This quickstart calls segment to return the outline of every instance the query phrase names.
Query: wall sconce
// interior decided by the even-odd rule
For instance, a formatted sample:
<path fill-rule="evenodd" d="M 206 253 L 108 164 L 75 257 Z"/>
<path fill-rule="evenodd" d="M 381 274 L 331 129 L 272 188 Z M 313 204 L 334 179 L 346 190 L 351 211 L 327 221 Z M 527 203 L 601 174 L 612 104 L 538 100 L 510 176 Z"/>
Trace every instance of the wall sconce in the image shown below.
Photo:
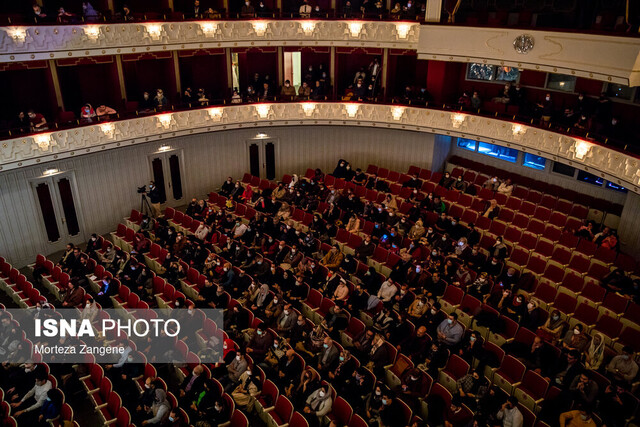
<path fill-rule="evenodd" d="M 220 121 L 222 117 L 223 113 L 223 112 L 222 108 L 216 107 L 208 109 L 208 113 L 211 119 L 215 121 Z"/>
<path fill-rule="evenodd" d="M 261 132 L 256 134 L 255 139 L 268 139 L 269 137 L 270 136 L 265 133 Z"/>
<path fill-rule="evenodd" d="M 358 114 L 359 110 L 359 105 L 357 104 L 345 104 L 345 109 L 348 116 L 352 118 L 356 116 Z"/>
<path fill-rule="evenodd" d="M 300 24 L 303 31 L 307 36 L 311 35 L 314 31 L 315 30 L 316 22 L 314 21 L 304 21 Z"/>
<path fill-rule="evenodd" d="M 170 127 L 172 119 L 172 114 L 170 113 L 166 113 L 168 114 L 164 114 L 156 116 L 160 125 L 164 128 L 167 129 Z"/>
<path fill-rule="evenodd" d="M 270 105 L 261 104 L 255 106 L 256 113 L 257 113 L 259 117 L 263 119 L 268 117 L 270 110 Z"/>
<path fill-rule="evenodd" d="M 100 35 L 100 27 L 95 25 L 91 25 L 84 28 L 85 35 L 91 40 L 97 40 Z"/>
<path fill-rule="evenodd" d="M 160 152 L 165 152 L 171 150 L 171 147 L 168 145 L 164 144 L 160 146 L 158 150 Z"/>
<path fill-rule="evenodd" d="M 406 39 L 411 28 L 412 27 L 408 24 L 404 23 L 398 23 L 400 24 L 396 24 L 396 30 L 399 38 L 402 39 Z"/>
<path fill-rule="evenodd" d="M 397 121 L 401 120 L 402 117 L 405 111 L 405 107 L 392 107 L 391 112 L 393 119 Z"/>
<path fill-rule="evenodd" d="M 306 103 L 302 103 L 301 106 L 305 115 L 308 117 L 312 116 L 313 112 L 314 113 L 316 106 L 316 104 L 315 103 L 307 102 Z"/>
<path fill-rule="evenodd" d="M 264 36 L 268 27 L 267 23 L 258 21 L 252 23 L 255 33 L 259 36 Z"/>
<path fill-rule="evenodd" d="M 47 134 L 42 134 L 36 135 L 33 137 L 34 141 L 39 148 L 43 151 L 47 151 L 49 148 L 51 144 L 51 134 L 49 133 Z"/>
<path fill-rule="evenodd" d="M 115 132 L 115 126 L 113 123 L 107 122 L 108 123 L 104 123 L 100 124 L 100 128 L 101 130 L 106 136 L 113 137 Z"/>
<path fill-rule="evenodd" d="M 206 22 L 207 23 L 203 23 L 199 24 L 202 31 L 206 36 L 210 36 L 214 35 L 217 29 L 217 24 Z"/>
<path fill-rule="evenodd" d="M 19 27 L 11 27 L 6 30 L 9 36 L 10 37 L 16 42 L 24 42 L 26 38 L 27 33 L 25 28 Z"/>
<path fill-rule="evenodd" d="M 145 26 L 147 31 L 151 38 L 155 39 L 159 39 L 161 34 L 162 28 L 160 25 L 156 24 L 149 24 Z"/>
<path fill-rule="evenodd" d="M 459 113 L 455 113 L 451 115 L 452 124 L 453 128 L 457 129 L 461 127 L 465 120 L 467 116 L 464 114 Z"/>
<path fill-rule="evenodd" d="M 575 157 L 578 159 L 584 159 L 587 154 L 589 151 L 592 145 L 589 143 L 583 140 L 576 139 L 575 142 Z"/>
<path fill-rule="evenodd" d="M 520 124 L 513 124 L 512 127 L 512 131 L 514 138 L 518 139 L 522 137 L 526 132 L 527 129 L 522 125 Z"/>
<path fill-rule="evenodd" d="M 359 37 L 363 27 L 363 24 L 360 22 L 352 22 L 348 24 L 349 26 L 349 30 L 352 37 Z"/>
<path fill-rule="evenodd" d="M 53 168 L 49 168 L 51 169 L 47 169 L 43 172 L 43 176 L 51 176 L 58 173 L 59 171 L 60 170 Z"/>

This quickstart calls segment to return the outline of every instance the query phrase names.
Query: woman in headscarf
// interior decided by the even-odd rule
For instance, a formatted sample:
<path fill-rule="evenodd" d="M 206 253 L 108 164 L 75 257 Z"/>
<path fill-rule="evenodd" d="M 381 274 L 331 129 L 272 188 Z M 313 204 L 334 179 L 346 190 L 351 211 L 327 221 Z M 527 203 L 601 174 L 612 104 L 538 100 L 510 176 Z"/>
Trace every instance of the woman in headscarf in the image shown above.
<path fill-rule="evenodd" d="M 332 174 L 335 178 L 344 178 L 344 177 L 346 173 L 346 167 L 347 163 L 344 159 L 340 159 L 337 165 Z"/>
<path fill-rule="evenodd" d="M 426 232 L 426 230 L 421 219 L 418 219 L 409 231 L 408 236 L 408 238 L 415 241 L 415 240 L 419 240 Z"/>
<path fill-rule="evenodd" d="M 299 180 L 299 178 L 297 174 L 293 174 L 292 179 L 288 186 L 289 186 L 290 189 L 294 188 L 297 184 Z"/>
<path fill-rule="evenodd" d="M 95 111 L 91 105 L 89 104 L 85 104 L 81 109 L 80 115 L 83 122 L 91 122 L 95 120 L 97 116 L 96 115 Z"/>
<path fill-rule="evenodd" d="M 598 370 L 602 363 L 604 358 L 605 342 L 603 334 L 598 332 L 594 336 L 590 344 L 585 352 L 585 367 L 590 370 Z"/>
<path fill-rule="evenodd" d="M 234 189 L 232 190 L 230 194 L 229 199 L 232 199 L 238 202 L 243 193 L 243 189 L 240 181 L 236 181 Z"/>
<path fill-rule="evenodd" d="M 89 22 L 93 22 L 98 20 L 99 16 L 99 14 L 93 7 L 90 3 L 91 2 L 83 2 L 82 6 L 83 10 L 83 15 L 85 19 L 85 21 Z"/>
<path fill-rule="evenodd" d="M 153 418 L 150 419 L 143 422 L 143 424 L 159 424 L 167 419 L 172 408 L 166 398 L 166 393 L 163 389 L 159 388 L 155 390 L 155 397 L 152 405 L 150 411 L 153 415 Z"/>
<path fill-rule="evenodd" d="M 252 375 L 251 366 L 239 377 L 239 384 L 231 394 L 237 406 L 242 408 L 251 413 L 254 407 L 255 399 L 260 393 L 262 385 L 261 384 L 259 375 L 256 374 Z"/>
<path fill-rule="evenodd" d="M 320 426 L 325 415 L 326 415 L 331 411 L 332 405 L 332 397 L 327 385 L 323 385 L 315 391 L 307 398 L 305 407 L 303 411 L 303 414 L 311 427 L 315 427 Z"/>
<path fill-rule="evenodd" d="M 540 329 L 538 333 L 544 340 L 549 342 L 555 345 L 564 327 L 565 323 L 561 316 L 559 310 L 553 310 L 551 314 L 545 323 Z"/>
<path fill-rule="evenodd" d="M 347 225 L 346 226 L 346 231 L 350 232 L 351 233 L 358 233 L 358 232 L 360 228 L 360 221 L 358 217 L 354 214 L 349 218 Z"/>
<path fill-rule="evenodd" d="M 285 202 L 282 202 L 282 203 L 277 213 L 276 212 L 276 217 L 280 219 L 281 221 L 285 221 L 289 218 L 291 213 L 290 214 L 291 209 L 289 204 Z"/>

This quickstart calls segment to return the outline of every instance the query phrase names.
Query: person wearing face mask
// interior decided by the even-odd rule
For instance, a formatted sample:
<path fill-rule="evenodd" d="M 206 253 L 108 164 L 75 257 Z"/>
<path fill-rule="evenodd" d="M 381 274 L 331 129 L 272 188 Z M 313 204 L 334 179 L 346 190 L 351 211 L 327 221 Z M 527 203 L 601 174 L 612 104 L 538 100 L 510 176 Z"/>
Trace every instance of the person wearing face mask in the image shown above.
<path fill-rule="evenodd" d="M 249 0 L 246 0 L 242 7 L 240 14 L 243 19 L 247 19 L 255 17 L 255 10 L 253 6 Z"/>
<path fill-rule="evenodd" d="M 462 338 L 464 331 L 463 326 L 457 321 L 458 315 L 453 311 L 437 328 L 437 338 L 439 342 L 450 347 L 452 347 L 458 344 Z"/>
<path fill-rule="evenodd" d="M 376 422 L 378 417 L 379 413 L 383 406 L 382 402 L 383 386 L 379 382 L 375 388 L 373 392 L 369 394 L 365 404 L 365 413 L 368 419 L 370 425 Z"/>
<path fill-rule="evenodd" d="M 526 310 L 527 302 L 523 294 L 515 294 L 509 290 L 505 290 L 502 292 L 502 296 L 498 304 L 498 310 L 504 315 L 512 319 L 518 323 Z"/>
<path fill-rule="evenodd" d="M 622 353 L 614 357 L 609 363 L 606 368 L 607 373 L 616 380 L 622 383 L 630 384 L 638 373 L 638 365 L 633 357 L 634 353 L 633 348 L 629 346 L 625 346 L 622 350 Z"/>
<path fill-rule="evenodd" d="M 413 368 L 415 369 L 406 369 L 402 376 L 398 392 L 403 401 L 410 405 L 412 407 L 417 407 L 420 398 L 425 395 L 427 385 L 423 380 L 422 374 L 419 369 Z"/>
<path fill-rule="evenodd" d="M 357 360 L 353 357 L 349 351 L 345 349 L 340 354 L 338 358 L 338 362 L 334 369 L 327 372 L 332 384 L 337 390 L 343 390 L 347 382 L 352 378 L 357 367 Z"/>
<path fill-rule="evenodd" d="M 579 323 L 574 326 L 574 328 L 567 331 L 563 339 L 560 344 L 561 348 L 564 352 L 571 350 L 576 350 L 582 353 L 588 344 L 589 343 L 589 339 L 584 332 L 584 326 Z"/>
<path fill-rule="evenodd" d="M 445 172 L 444 174 L 439 181 L 438 185 L 445 188 L 446 189 L 450 189 L 453 184 L 456 180 L 451 176 L 450 172 Z"/>
<path fill-rule="evenodd" d="M 544 98 L 541 102 L 537 103 L 537 107 L 538 107 L 541 115 L 540 124 L 542 126 L 548 126 L 554 113 L 554 106 L 551 97 L 550 93 L 546 93 Z"/>
<path fill-rule="evenodd" d="M 321 374 L 333 368 L 338 361 L 339 351 L 337 347 L 333 342 L 334 341 L 328 336 L 324 338 L 322 347 L 316 358 L 314 359 L 315 367 Z"/>
<path fill-rule="evenodd" d="M 565 321 L 561 316 L 559 310 L 552 310 L 551 314 L 543 326 L 541 326 L 542 338 L 551 343 L 555 343 L 559 338 L 560 334 L 565 326 Z"/>
<path fill-rule="evenodd" d="M 249 342 L 246 349 L 247 353 L 257 362 L 262 360 L 271 346 L 273 345 L 273 338 L 271 333 L 267 332 L 263 326 L 259 326 L 256 330 Z"/>
<path fill-rule="evenodd" d="M 333 401 L 331 393 L 328 386 L 324 385 L 319 388 L 310 394 L 306 400 L 306 404 L 303 410 L 303 415 L 308 422 L 310 427 L 318 427 L 322 425 L 323 418 L 331 411 Z"/>
<path fill-rule="evenodd" d="M 496 418 L 501 421 L 503 427 L 523 427 L 523 416 L 518 407 L 518 401 L 516 397 L 510 396 L 497 413 Z"/>
<path fill-rule="evenodd" d="M 244 353 L 240 350 L 236 352 L 236 357 L 231 363 L 227 365 L 227 374 L 219 379 L 220 383 L 224 386 L 225 392 L 229 392 L 233 390 L 238 384 L 241 375 L 247 370 L 248 366 L 248 362 L 245 357 Z"/>

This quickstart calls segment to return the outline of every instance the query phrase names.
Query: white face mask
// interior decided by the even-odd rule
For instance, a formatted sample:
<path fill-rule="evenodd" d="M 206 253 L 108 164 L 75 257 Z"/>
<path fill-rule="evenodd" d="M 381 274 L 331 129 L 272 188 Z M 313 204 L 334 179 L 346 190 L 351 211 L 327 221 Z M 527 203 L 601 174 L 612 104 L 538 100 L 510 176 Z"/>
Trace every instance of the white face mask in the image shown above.
<path fill-rule="evenodd" d="M 324 397 L 325 393 L 325 392 L 321 390 L 321 392 L 320 390 L 318 394 L 319 396 L 320 397 Z"/>

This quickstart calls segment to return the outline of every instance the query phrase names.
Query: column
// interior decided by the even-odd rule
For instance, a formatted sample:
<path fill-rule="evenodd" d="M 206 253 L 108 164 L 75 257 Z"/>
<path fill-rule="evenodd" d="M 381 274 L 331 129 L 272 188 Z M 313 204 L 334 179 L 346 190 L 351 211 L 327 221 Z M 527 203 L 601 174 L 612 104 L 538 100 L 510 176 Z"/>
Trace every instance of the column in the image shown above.
<path fill-rule="evenodd" d="M 174 0 L 166 0 L 166 7 L 172 11 L 174 11 Z"/>
<path fill-rule="evenodd" d="M 425 22 L 440 22 L 442 10 L 442 0 L 427 0 L 426 5 L 426 9 Z"/>
<path fill-rule="evenodd" d="M 280 85 L 284 85 L 284 56 L 283 47 L 279 46 L 277 49 L 277 83 L 276 88 Z"/>
<path fill-rule="evenodd" d="M 182 97 L 181 82 L 180 73 L 179 62 L 178 51 L 173 50 L 175 51 L 172 52 L 172 56 L 174 68 L 174 73 L 176 85 L 176 90 Z"/>
<path fill-rule="evenodd" d="M 381 66 L 382 67 L 381 72 L 381 82 L 383 86 L 384 91 L 379 93 L 383 100 L 386 100 L 386 95 L 388 90 L 387 87 L 388 65 L 389 55 L 389 51 L 388 47 L 383 49 L 383 54 Z"/>
<path fill-rule="evenodd" d="M 53 85 L 57 105 L 60 110 L 64 111 L 64 104 L 59 81 L 57 70 L 57 66 L 54 60 L 48 60 L 49 69 L 51 78 Z"/>
<path fill-rule="evenodd" d="M 335 100 L 337 96 L 336 69 L 336 50 L 334 46 L 330 47 L 330 63 L 329 68 L 332 87 L 332 98 Z"/>
<path fill-rule="evenodd" d="M 112 14 L 114 17 L 116 12 L 114 4 L 114 0 L 107 0 L 107 6 L 108 10 L 110 10 Z"/>
<path fill-rule="evenodd" d="M 227 75 L 227 80 L 229 92 L 228 95 L 230 98 L 233 93 L 233 86 L 232 55 L 231 48 L 225 48 L 226 67 Z"/>
<path fill-rule="evenodd" d="M 635 193 L 630 190 L 627 195 L 621 215 L 618 230 L 618 234 L 621 246 L 624 252 L 632 254 L 640 252 L 640 228 L 637 219 L 640 206 L 640 195 Z"/>
<path fill-rule="evenodd" d="M 116 61 L 116 65 L 119 84 L 121 96 L 125 103 L 127 102 L 127 96 L 125 83 L 123 69 L 122 60 L 121 55 L 116 55 L 115 57 Z"/>

